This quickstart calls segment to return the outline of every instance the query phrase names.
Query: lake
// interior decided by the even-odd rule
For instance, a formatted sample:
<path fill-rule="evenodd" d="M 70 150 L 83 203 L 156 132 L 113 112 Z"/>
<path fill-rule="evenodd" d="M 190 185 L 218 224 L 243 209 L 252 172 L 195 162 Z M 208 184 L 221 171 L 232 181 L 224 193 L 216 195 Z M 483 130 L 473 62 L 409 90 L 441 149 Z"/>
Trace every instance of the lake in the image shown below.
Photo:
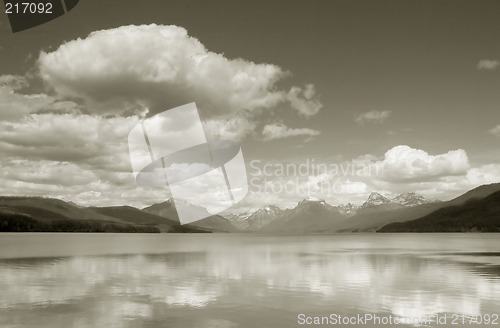
<path fill-rule="evenodd" d="M 323 320 L 323 326 L 350 327 L 391 326 L 391 322 L 381 320 L 400 320 L 396 326 L 418 326 L 413 318 L 432 318 L 422 326 L 468 326 L 481 318 L 483 326 L 500 327 L 500 235 L 490 234 L 350 234 L 295 236 L 273 236 L 230 234 L 27 234 L 0 234 L 0 327 L 201 327 L 205 328 L 254 327 L 303 327 L 316 320 Z M 341 325 L 342 320 L 353 320 L 349 325 Z"/>

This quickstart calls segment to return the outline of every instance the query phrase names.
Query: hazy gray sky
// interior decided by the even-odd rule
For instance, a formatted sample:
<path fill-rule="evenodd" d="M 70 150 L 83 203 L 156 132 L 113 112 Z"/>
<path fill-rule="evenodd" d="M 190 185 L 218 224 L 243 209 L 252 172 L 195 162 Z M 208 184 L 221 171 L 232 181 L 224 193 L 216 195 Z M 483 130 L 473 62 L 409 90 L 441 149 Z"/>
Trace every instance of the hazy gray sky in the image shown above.
<path fill-rule="evenodd" d="M 324 198 L 331 203 L 360 202 L 373 190 L 390 196 L 404 191 L 417 191 L 430 198 L 448 199 L 478 185 L 497 181 L 500 174 L 500 3 L 496 1 L 146 1 L 103 1 L 83 1 L 69 13 L 51 22 L 23 32 L 11 34 L 6 15 L 0 15 L 0 193 L 5 194 L 23 194 L 51 196 L 86 204 L 128 204 L 140 206 L 164 200 L 166 191 L 139 189 L 131 176 L 126 143 L 127 133 L 142 115 L 150 115 L 196 100 L 207 127 L 242 142 L 251 188 L 242 207 L 255 207 L 272 202 L 286 208 L 308 195 Z M 306 173 L 277 172 L 281 165 L 309 167 Z M 369 169 L 369 175 L 352 171 L 353 167 Z"/>

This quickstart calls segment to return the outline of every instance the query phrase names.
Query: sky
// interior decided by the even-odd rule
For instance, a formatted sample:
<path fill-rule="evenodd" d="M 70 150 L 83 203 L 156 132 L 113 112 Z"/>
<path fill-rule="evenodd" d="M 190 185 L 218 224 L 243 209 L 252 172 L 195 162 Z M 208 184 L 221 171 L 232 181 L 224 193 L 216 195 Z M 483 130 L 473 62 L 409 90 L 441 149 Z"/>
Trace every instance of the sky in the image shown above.
<path fill-rule="evenodd" d="M 168 199 L 169 190 L 138 186 L 133 176 L 127 145 L 127 134 L 143 119 L 184 104 L 196 102 L 205 130 L 240 143 L 248 175 L 249 193 L 233 210 L 244 211 L 271 204 L 289 208 L 305 197 L 315 196 L 335 205 L 350 202 L 360 204 L 374 190 L 390 198 L 402 192 L 417 192 L 428 198 L 446 200 L 482 184 L 498 182 L 500 174 L 500 19 L 499 1 L 319 1 L 145 1 L 82 1 L 72 11 L 50 22 L 22 32 L 12 33 L 6 15 L 0 14 L 0 193 L 4 195 L 26 195 L 54 197 L 84 205 L 101 206 L 126 204 L 141 207 Z M 210 197 L 209 192 L 197 197 Z"/>

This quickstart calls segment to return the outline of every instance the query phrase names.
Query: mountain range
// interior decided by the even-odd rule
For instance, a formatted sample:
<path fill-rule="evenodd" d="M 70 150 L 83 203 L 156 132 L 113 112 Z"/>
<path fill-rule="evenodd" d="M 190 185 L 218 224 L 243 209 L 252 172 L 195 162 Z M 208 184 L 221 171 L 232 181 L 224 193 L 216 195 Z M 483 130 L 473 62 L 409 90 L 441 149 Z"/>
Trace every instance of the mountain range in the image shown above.
<path fill-rule="evenodd" d="M 274 205 L 268 205 L 252 213 L 242 213 L 238 215 L 234 214 L 229 214 L 225 217 L 239 230 L 252 231 L 257 231 L 272 222 L 272 221 L 283 214 L 283 210 L 278 207 Z"/>
<path fill-rule="evenodd" d="M 388 198 L 377 192 L 370 194 L 367 200 L 359 206 L 349 203 L 345 205 L 333 206 L 320 199 L 310 197 L 298 203 L 295 208 L 282 210 L 273 206 L 273 211 L 265 210 L 271 207 L 269 205 L 253 213 L 240 216 L 228 216 L 228 219 L 244 231 L 266 233 L 288 233 L 292 234 L 311 233 L 360 232 L 375 232 L 392 223 L 412 221 L 426 216 L 448 206 L 460 205 L 469 200 L 487 197 L 500 189 L 500 183 L 478 187 L 452 200 L 446 202 L 438 201 L 430 201 L 416 193 L 404 193 L 392 198 Z M 261 226 L 251 228 L 247 220 L 255 214 Z"/>
<path fill-rule="evenodd" d="M 500 190 L 486 197 L 482 198 L 474 198 L 467 200 L 461 204 L 445 206 L 432 213 L 418 219 L 403 222 L 393 223 L 387 225 L 378 230 L 378 232 L 500 232 Z"/>
<path fill-rule="evenodd" d="M 375 212 L 361 213 L 351 218 L 340 227 L 339 232 L 350 232 L 377 231 L 389 224 L 399 222 L 405 222 L 415 220 L 426 216 L 439 210 L 439 209 L 451 206 L 461 205 L 472 199 L 479 199 L 484 198 L 500 190 L 500 183 L 486 185 L 480 186 L 456 198 L 446 202 L 438 201 L 430 202 L 408 207 L 403 207 L 398 209 Z"/>
<path fill-rule="evenodd" d="M 337 226 L 344 218 L 338 208 L 327 203 L 323 200 L 310 197 L 298 203 L 296 207 L 292 209 L 283 210 L 280 214 L 267 224 L 262 227 L 257 231 L 267 233 L 315 233 L 327 231 L 335 231 Z"/>
<path fill-rule="evenodd" d="M 256 211 L 250 214 L 238 215 L 230 215 L 226 217 L 241 230 L 248 231 L 266 233 L 320 233 L 335 232 L 350 226 L 351 222 L 356 223 L 359 217 L 362 217 L 368 213 L 372 216 L 376 213 L 382 213 L 391 212 L 398 209 L 413 207 L 430 203 L 424 197 L 415 193 L 405 193 L 391 199 L 384 197 L 381 193 L 373 192 L 361 206 L 357 206 L 350 203 L 344 205 L 334 206 L 327 203 L 324 200 L 312 197 L 307 198 L 297 204 L 296 208 L 290 209 L 282 210 L 275 206 L 267 206 Z M 371 225 L 368 230 L 372 230 L 378 227 L 373 228 Z M 348 218 L 354 219 L 347 221 Z"/>
<path fill-rule="evenodd" d="M 237 230 L 226 219 L 219 216 L 212 216 L 189 225 L 180 225 L 175 208 L 171 200 L 141 210 L 130 206 L 92 207 L 84 207 L 57 199 L 38 197 L 0 197 L 0 231 L 49 231 L 72 232 L 172 232 L 180 233 L 209 232 L 233 232 Z"/>
<path fill-rule="evenodd" d="M 142 209 L 126 206 L 96 207 L 86 207 L 56 199 L 37 197 L 0 197 L 0 231 L 110 232 L 165 232 L 169 233 L 214 232 L 239 232 L 285 234 L 331 233 L 344 232 L 420 232 L 443 231 L 499 231 L 500 206 L 497 206 L 500 195 L 500 183 L 478 187 L 450 201 L 430 201 L 415 193 L 405 193 L 392 198 L 388 198 L 379 193 L 372 193 L 364 203 L 358 206 L 350 203 L 345 205 L 333 206 L 321 199 L 310 197 L 303 200 L 291 209 L 281 209 L 274 205 L 268 205 L 252 213 L 230 214 L 226 216 L 214 215 L 187 225 L 180 225 L 174 203 L 171 199 Z M 186 203 L 194 214 L 207 216 L 208 212 L 204 208 Z"/>

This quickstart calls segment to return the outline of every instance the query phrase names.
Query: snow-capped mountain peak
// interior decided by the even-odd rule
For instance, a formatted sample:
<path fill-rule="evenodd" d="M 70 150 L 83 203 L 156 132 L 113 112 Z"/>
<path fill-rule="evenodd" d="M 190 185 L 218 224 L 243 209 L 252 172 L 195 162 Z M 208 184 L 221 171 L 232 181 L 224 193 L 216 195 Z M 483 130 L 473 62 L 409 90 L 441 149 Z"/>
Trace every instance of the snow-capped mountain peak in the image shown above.
<path fill-rule="evenodd" d="M 404 206 L 414 206 L 423 204 L 429 202 L 421 195 L 417 194 L 413 192 L 408 192 L 410 193 L 404 193 L 399 195 L 392 199 L 392 203 L 393 202 L 400 204 Z"/>
<path fill-rule="evenodd" d="M 300 203 L 311 202 L 318 203 L 322 205 L 326 205 L 326 204 L 325 200 L 310 196 L 311 197 L 308 197 L 299 203 L 300 205 Z"/>
<path fill-rule="evenodd" d="M 359 208 L 359 206 L 357 206 L 349 202 L 348 204 L 342 204 L 338 206 L 337 207 L 340 213 L 346 216 L 354 216 Z"/>
<path fill-rule="evenodd" d="M 364 203 L 363 203 L 362 207 L 375 206 L 377 206 L 388 203 L 391 201 L 389 199 L 385 197 L 381 194 L 377 192 L 374 192 L 370 194 L 366 202 Z"/>
<path fill-rule="evenodd" d="M 246 230 L 257 230 L 263 226 L 266 225 L 281 215 L 283 211 L 278 207 L 274 205 L 268 205 L 263 207 L 249 215 L 245 220 L 247 224 Z"/>
<path fill-rule="evenodd" d="M 272 205 L 268 205 L 258 210 L 259 211 L 264 211 L 268 213 L 277 212 L 277 211 L 281 211 L 282 210 L 277 207 L 278 206 Z"/>

